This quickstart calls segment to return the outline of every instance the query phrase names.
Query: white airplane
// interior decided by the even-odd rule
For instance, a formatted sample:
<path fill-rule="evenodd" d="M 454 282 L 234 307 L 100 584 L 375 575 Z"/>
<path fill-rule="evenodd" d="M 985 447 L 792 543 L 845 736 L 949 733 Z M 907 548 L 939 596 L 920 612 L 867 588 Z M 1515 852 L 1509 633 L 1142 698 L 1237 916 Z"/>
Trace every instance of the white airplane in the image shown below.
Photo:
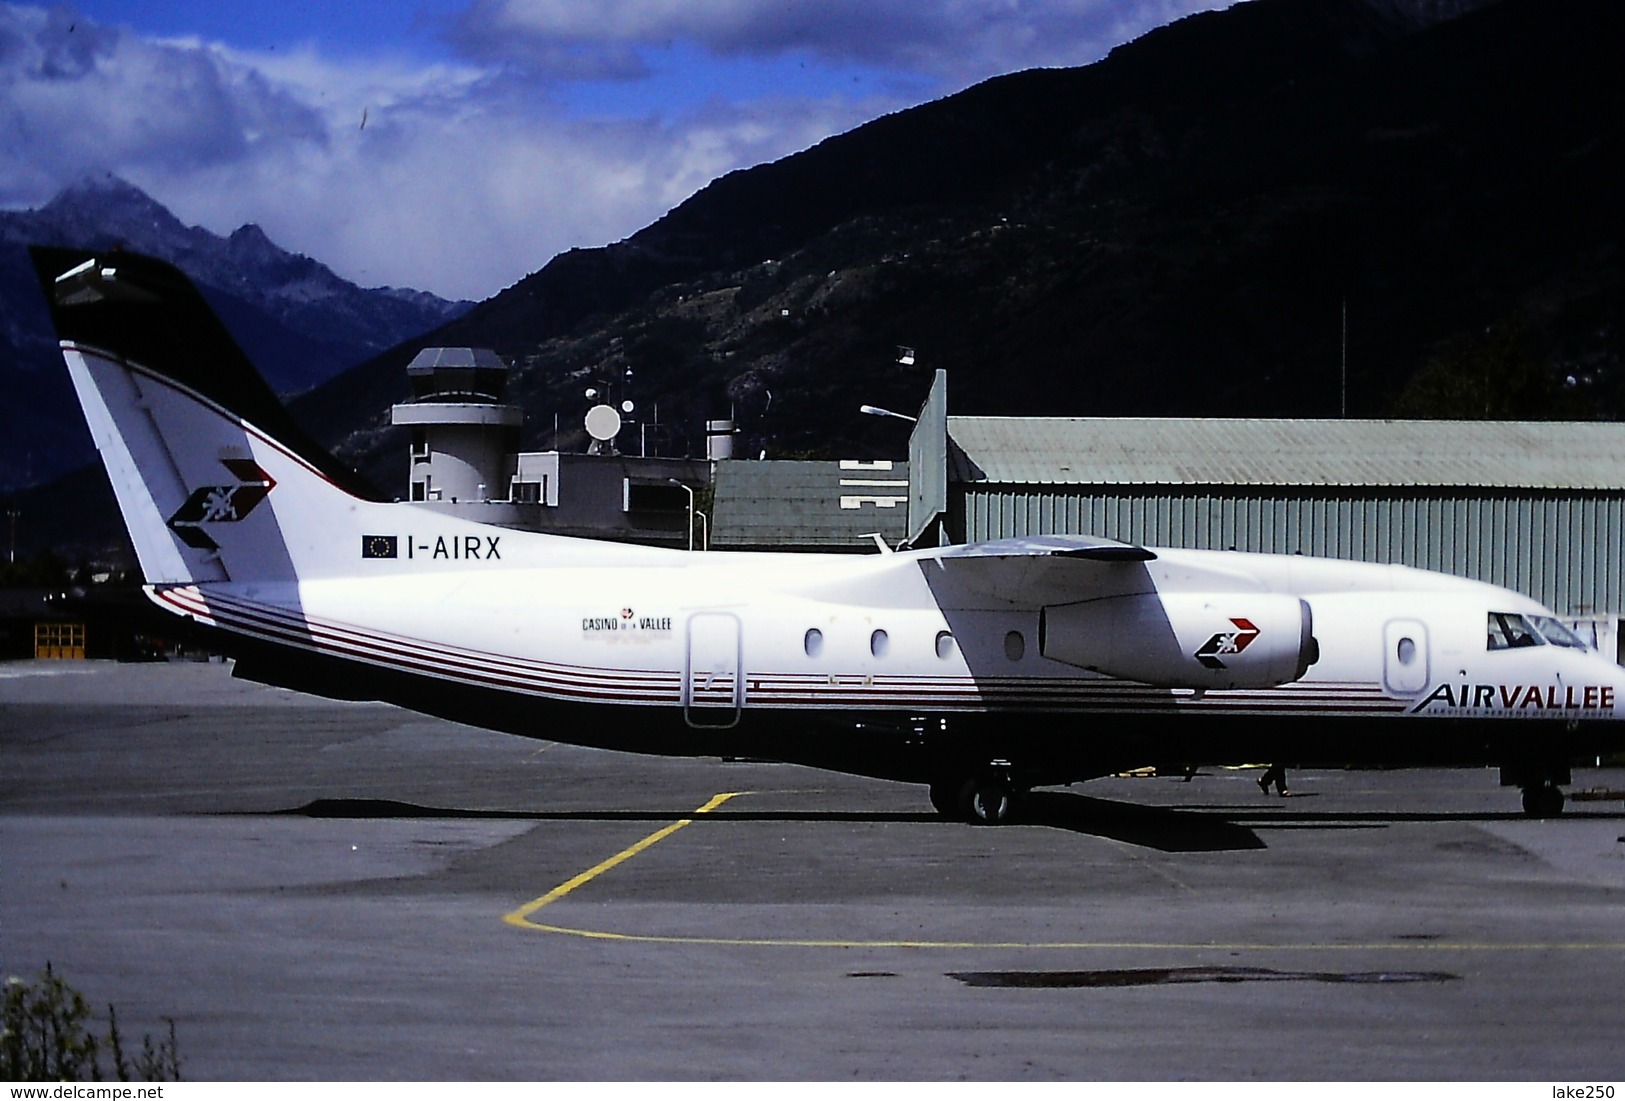
<path fill-rule="evenodd" d="M 1088 537 L 1052 536 L 864 555 L 683 552 L 498 528 L 368 497 L 334 459 L 306 439 L 186 278 L 170 265 L 132 254 L 33 249 L 69 370 L 131 535 L 152 604 L 206 630 L 246 678 L 344 698 L 377 698 L 454 720 L 543 739 L 645 753 L 759 757 L 929 785 L 931 801 L 944 816 L 1000 823 L 1030 788 L 1085 780 L 1153 762 L 1490 763 L 1522 789 L 1528 814 L 1560 814 L 1569 761 L 1625 746 L 1625 669 L 1588 649 L 1542 605 L 1504 588 L 1411 568 L 1290 556 L 1148 548 Z"/>

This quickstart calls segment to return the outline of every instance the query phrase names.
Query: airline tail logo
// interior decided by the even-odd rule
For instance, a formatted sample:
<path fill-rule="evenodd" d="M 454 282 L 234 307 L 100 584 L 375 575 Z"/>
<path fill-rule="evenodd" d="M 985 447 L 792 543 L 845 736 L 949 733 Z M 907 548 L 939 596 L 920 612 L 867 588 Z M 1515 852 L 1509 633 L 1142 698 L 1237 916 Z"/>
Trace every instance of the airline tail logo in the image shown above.
<path fill-rule="evenodd" d="M 1206 668 L 1219 670 L 1227 668 L 1219 656 L 1240 654 L 1259 636 L 1260 630 L 1249 620 L 1242 618 L 1230 618 L 1236 630 L 1216 633 L 1193 654 Z"/>
<path fill-rule="evenodd" d="M 251 459 L 222 459 L 222 463 L 238 481 L 232 485 L 209 486 L 196 489 L 187 500 L 167 521 L 169 527 L 187 545 L 199 550 L 216 550 L 218 545 L 203 528 L 203 524 L 239 521 L 248 515 L 275 487 L 276 482 Z"/>

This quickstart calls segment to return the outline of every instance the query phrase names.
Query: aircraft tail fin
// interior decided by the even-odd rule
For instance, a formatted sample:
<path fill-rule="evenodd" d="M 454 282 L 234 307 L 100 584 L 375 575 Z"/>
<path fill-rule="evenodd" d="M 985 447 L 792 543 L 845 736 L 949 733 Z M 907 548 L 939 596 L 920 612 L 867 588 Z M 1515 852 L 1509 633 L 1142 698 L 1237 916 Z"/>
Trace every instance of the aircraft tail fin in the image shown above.
<path fill-rule="evenodd" d="M 80 403 L 109 476 L 147 582 L 157 584 L 218 580 L 276 581 L 335 574 L 354 565 L 333 548 L 364 545 L 366 512 L 379 497 L 301 431 L 190 281 L 172 265 L 139 254 L 35 247 L 30 251 Z M 355 540 L 322 538 L 354 527 Z"/>

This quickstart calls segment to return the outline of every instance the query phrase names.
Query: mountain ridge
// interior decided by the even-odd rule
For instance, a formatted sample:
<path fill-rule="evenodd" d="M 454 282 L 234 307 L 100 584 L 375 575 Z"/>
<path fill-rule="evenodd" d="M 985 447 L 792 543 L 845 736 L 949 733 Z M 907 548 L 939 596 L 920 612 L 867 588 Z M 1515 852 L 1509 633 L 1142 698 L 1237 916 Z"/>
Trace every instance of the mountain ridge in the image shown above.
<path fill-rule="evenodd" d="M 142 189 L 114 175 L 88 175 L 66 186 L 36 210 L 0 212 L 0 381 L 9 398 L 0 412 L 0 488 L 24 486 L 94 459 L 94 452 L 73 398 L 26 253 L 30 244 L 58 244 L 93 248 L 124 247 L 176 262 L 194 279 L 277 391 L 302 392 L 356 363 L 464 312 L 472 303 L 451 303 L 412 289 L 356 287 L 313 259 L 281 249 L 256 225 L 242 226 L 226 237 L 183 223 Z"/>
<path fill-rule="evenodd" d="M 1623 23 L 1617 10 L 1572 0 L 1430 5 L 1362 0 L 1258 0 L 1161 27 L 1086 68 L 1013 73 L 841 134 L 777 162 L 726 174 L 623 243 L 566 253 L 433 335 L 432 343 L 491 345 L 517 365 L 509 392 L 529 410 L 524 446 L 575 446 L 576 378 L 620 377 L 620 364 L 636 368 L 640 401 L 683 423 L 671 445 L 694 451 L 698 422 L 734 410 L 747 425 L 747 453 L 850 455 L 897 447 L 896 428 L 854 416 L 859 401 L 910 409 L 924 384 L 891 364 L 897 346 L 916 347 L 921 367 L 949 367 L 956 413 L 1132 415 L 1385 416 L 1432 358 L 1491 327 L 1517 327 L 1549 376 L 1575 379 L 1572 400 L 1526 404 L 1527 415 L 1621 416 L 1620 335 L 1606 321 L 1621 284 L 1612 200 L 1620 185 L 1621 92 L 1605 74 Z M 403 395 L 406 349 L 393 350 L 303 397 L 297 410 L 317 434 L 386 486 L 404 471 L 386 409 Z M 567 430 L 553 438 L 548 412 L 559 412 Z"/>
<path fill-rule="evenodd" d="M 725 175 L 622 243 L 569 252 L 448 324 L 383 352 L 296 398 L 295 417 L 382 489 L 404 495 L 405 439 L 389 425 L 389 406 L 407 395 L 405 364 L 423 345 L 491 346 L 513 363 L 508 398 L 527 409 L 522 448 L 580 447 L 584 386 L 610 378 L 661 422 L 648 436 L 666 453 L 702 453 L 701 421 L 734 413 L 746 455 L 900 458 L 906 434 L 894 422 L 856 415 L 859 402 L 910 411 L 923 395 L 931 368 L 948 368 L 954 414 L 1357 417 L 1456 416 L 1607 418 L 1625 417 L 1622 242 L 1616 197 L 1625 186 L 1625 92 L 1611 76 L 1614 44 L 1625 39 L 1625 9 L 1573 0 L 1508 0 L 1486 5 L 1365 0 L 1255 0 L 1163 27 L 1086 68 L 1010 74 L 839 135 L 777 162 Z M 913 370 L 896 363 L 902 345 L 918 352 Z"/>

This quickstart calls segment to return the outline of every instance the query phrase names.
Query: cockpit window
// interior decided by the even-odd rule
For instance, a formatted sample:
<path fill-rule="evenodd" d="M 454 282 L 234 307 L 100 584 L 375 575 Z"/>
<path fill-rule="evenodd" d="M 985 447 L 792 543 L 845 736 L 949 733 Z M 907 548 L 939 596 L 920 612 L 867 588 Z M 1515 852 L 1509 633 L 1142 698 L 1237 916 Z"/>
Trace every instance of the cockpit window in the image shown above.
<path fill-rule="evenodd" d="M 1525 617 L 1515 613 L 1492 612 L 1488 613 L 1487 649 L 1493 651 L 1538 646 L 1542 644 L 1542 640 Z"/>
<path fill-rule="evenodd" d="M 1531 617 L 1532 623 L 1541 636 L 1549 643 L 1556 646 L 1583 650 L 1590 649 L 1588 645 L 1567 626 L 1555 618 L 1544 616 Z"/>
<path fill-rule="evenodd" d="M 1556 646 L 1582 650 L 1589 649 L 1588 645 L 1567 626 L 1551 616 L 1524 616 L 1517 613 L 1493 612 L 1488 613 L 1487 649 L 1491 651 L 1537 646 L 1549 643 Z"/>

